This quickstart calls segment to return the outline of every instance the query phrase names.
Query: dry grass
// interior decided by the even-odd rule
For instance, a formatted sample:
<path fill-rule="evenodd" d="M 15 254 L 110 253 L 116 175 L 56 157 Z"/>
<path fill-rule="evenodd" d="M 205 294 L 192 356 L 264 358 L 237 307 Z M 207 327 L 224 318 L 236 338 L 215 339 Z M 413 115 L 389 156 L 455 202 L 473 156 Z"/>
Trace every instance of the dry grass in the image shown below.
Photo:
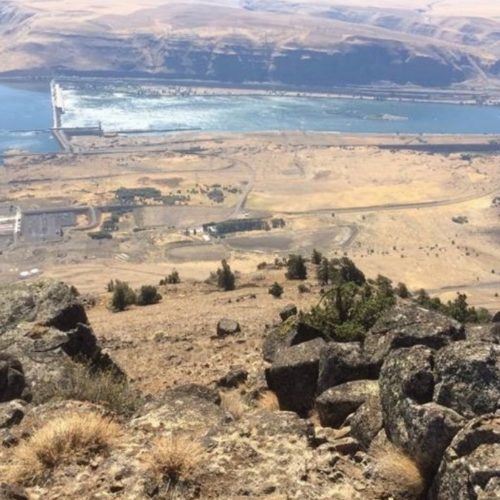
<path fill-rule="evenodd" d="M 151 454 L 147 458 L 148 468 L 157 478 L 167 482 L 171 485 L 174 485 L 181 481 L 185 482 L 193 479 L 199 464 L 203 460 L 204 449 L 198 440 L 189 435 L 171 435 L 173 436 L 160 438 L 155 444 Z"/>
<path fill-rule="evenodd" d="M 104 406 L 118 414 L 131 415 L 140 403 L 138 395 L 130 389 L 126 380 L 111 371 L 96 371 L 83 364 L 68 362 L 65 371 L 65 377 L 63 383 L 56 385 L 47 384 L 43 392 L 38 392 L 36 404 L 52 400 L 73 400 L 90 402 Z"/>
<path fill-rule="evenodd" d="M 50 471 L 67 462 L 91 454 L 97 454 L 106 451 L 115 444 L 120 434 L 120 427 L 113 421 L 98 414 L 86 412 L 88 413 L 69 413 L 56 418 L 37 429 L 29 439 L 23 442 L 15 449 L 12 463 L 6 466 L 4 473 L 12 482 L 27 484 L 36 484 L 49 477 Z"/>
<path fill-rule="evenodd" d="M 240 394 L 236 392 L 230 392 L 221 394 L 221 407 L 227 412 L 235 419 L 238 420 L 244 415 L 248 408 L 247 407 L 242 400 Z"/>
<path fill-rule="evenodd" d="M 275 411 L 279 411 L 280 409 L 279 401 L 275 393 L 271 391 L 266 391 L 262 393 L 257 401 L 257 408 L 273 412 Z"/>
<path fill-rule="evenodd" d="M 416 463 L 407 455 L 404 452 L 392 445 L 388 445 L 374 451 L 374 456 L 377 461 L 378 471 L 380 475 L 394 483 L 399 489 L 412 498 L 420 498 L 425 489 L 425 480 Z"/>

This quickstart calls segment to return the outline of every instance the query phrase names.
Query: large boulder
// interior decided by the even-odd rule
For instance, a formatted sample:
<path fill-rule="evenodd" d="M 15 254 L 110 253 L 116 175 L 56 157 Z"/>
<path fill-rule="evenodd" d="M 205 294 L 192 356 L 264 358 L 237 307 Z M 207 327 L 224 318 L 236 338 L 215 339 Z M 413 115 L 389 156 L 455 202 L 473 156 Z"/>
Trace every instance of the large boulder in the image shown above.
<path fill-rule="evenodd" d="M 439 465 L 442 455 L 454 436 L 465 423 L 464 419 L 452 409 L 436 404 L 433 399 L 435 381 L 433 372 L 434 360 L 434 351 L 424 346 L 415 346 L 410 348 L 392 351 L 387 357 L 382 367 L 379 382 L 384 428 L 391 442 L 411 456 L 427 474 L 432 475 Z"/>
<path fill-rule="evenodd" d="M 489 499 L 498 498 L 500 483 L 500 416 L 488 414 L 472 420 L 457 434 L 446 451 L 428 497 L 432 500 L 449 499 L 462 500 Z"/>
<path fill-rule="evenodd" d="M 85 311 L 74 288 L 58 282 L 43 281 L 28 284 L 16 285 L 0 289 L 0 350 L 4 359 L 0 363 L 0 394 L 5 379 L 1 372 L 9 373 L 11 391 L 15 384 L 15 395 L 8 394 L 8 398 L 19 397 L 29 400 L 32 396 L 37 402 L 44 399 L 40 396 L 46 387 L 54 387 L 65 381 L 67 375 L 66 368 L 69 360 L 87 363 L 97 369 L 108 369 L 123 377 L 123 372 L 99 346 L 95 335 L 89 325 Z M 9 302 L 9 292 L 12 288 L 12 296 Z"/>
<path fill-rule="evenodd" d="M 327 340 L 325 335 L 319 330 L 299 320 L 295 317 L 290 317 L 280 325 L 270 331 L 265 338 L 263 345 L 263 356 L 266 361 L 273 362 L 279 352 L 290 347 L 319 338 Z"/>
<path fill-rule="evenodd" d="M 65 331 L 73 330 L 80 323 L 88 324 L 88 318 L 75 288 L 63 283 L 50 280 L 41 280 L 36 282 L 24 283 L 0 287 L 0 336 L 5 332 L 24 322 L 31 322 Z"/>
<path fill-rule="evenodd" d="M 270 368 L 266 369 L 266 379 L 269 389 L 277 394 L 281 409 L 294 411 L 301 415 L 305 415 L 312 408 L 317 390 L 319 359 L 321 350 L 325 344 L 324 339 L 319 338 L 279 351 L 274 362 Z"/>
<path fill-rule="evenodd" d="M 296 305 L 294 304 L 287 304 L 279 313 L 280 317 L 283 322 L 287 320 L 287 319 L 297 315 L 298 314 L 298 310 Z"/>
<path fill-rule="evenodd" d="M 347 419 L 347 423 L 351 428 L 351 433 L 353 437 L 357 439 L 363 449 L 368 450 L 372 442 L 383 427 L 383 423 L 382 408 L 380 402 L 380 398 L 377 396 L 371 396 Z"/>
<path fill-rule="evenodd" d="M 490 343 L 461 341 L 449 345 L 437 353 L 435 357 L 435 367 L 436 381 L 434 397 L 434 401 L 444 406 L 451 408 L 468 419 L 487 413 L 493 413 L 500 407 L 500 345 Z"/>
<path fill-rule="evenodd" d="M 419 345 L 423 345 L 435 349 L 439 349 L 454 341 L 465 339 L 465 331 L 462 325 L 456 321 L 439 313 L 427 310 L 411 302 L 401 302 L 389 310 L 381 317 L 367 334 L 363 345 L 364 353 L 368 361 L 380 367 L 384 359 L 391 350 Z"/>
<path fill-rule="evenodd" d="M 0 352 L 0 403 L 7 402 L 22 397 L 24 392 L 26 396 L 26 384 L 24 372 L 22 365 L 18 359 L 4 352 Z"/>
<path fill-rule="evenodd" d="M 376 378 L 377 372 L 376 367 L 365 360 L 361 348 L 361 344 L 357 342 L 342 343 L 336 342 L 330 342 L 323 349 L 320 356 L 318 387 L 318 392 L 321 393 L 334 386 L 355 380 L 360 380 Z"/>
<path fill-rule="evenodd" d="M 327 427 L 340 428 L 348 416 L 356 410 L 371 397 L 377 397 L 379 391 L 378 382 L 370 380 L 358 380 L 339 385 L 331 388 L 322 393 L 316 400 L 315 407 L 317 409 L 321 425 Z"/>

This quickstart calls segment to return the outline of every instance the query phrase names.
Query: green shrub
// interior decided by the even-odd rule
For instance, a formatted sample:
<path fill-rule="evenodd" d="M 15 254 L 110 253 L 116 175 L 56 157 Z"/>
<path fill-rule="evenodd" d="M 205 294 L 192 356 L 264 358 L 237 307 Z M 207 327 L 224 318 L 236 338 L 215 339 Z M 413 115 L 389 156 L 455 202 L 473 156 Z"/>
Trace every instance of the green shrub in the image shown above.
<path fill-rule="evenodd" d="M 276 298 L 280 298 L 282 295 L 284 291 L 283 287 L 278 283 L 276 282 L 269 288 L 268 293 L 270 294 Z"/>
<path fill-rule="evenodd" d="M 137 305 L 142 306 L 157 304 L 162 298 L 161 294 L 159 294 L 157 288 L 151 285 L 143 285 L 140 290 L 137 296 Z"/>
<path fill-rule="evenodd" d="M 235 276 L 231 269 L 226 260 L 222 260 L 221 263 L 222 267 L 217 270 L 216 274 L 217 282 L 217 286 L 222 289 L 226 291 L 230 291 L 235 289 Z"/>
<path fill-rule="evenodd" d="M 307 271 L 304 258 L 300 255 L 290 255 L 287 262 L 287 269 L 286 278 L 290 280 L 305 280 L 307 277 Z"/>
<path fill-rule="evenodd" d="M 311 262 L 315 265 L 319 265 L 323 259 L 322 253 L 317 250 L 318 249 L 313 249 L 312 255 L 311 258 Z"/>
<path fill-rule="evenodd" d="M 116 280 L 113 291 L 113 295 L 111 301 L 111 306 L 114 311 L 117 312 L 125 310 L 128 306 L 136 303 L 136 296 L 135 292 L 131 289 L 128 283 Z"/>

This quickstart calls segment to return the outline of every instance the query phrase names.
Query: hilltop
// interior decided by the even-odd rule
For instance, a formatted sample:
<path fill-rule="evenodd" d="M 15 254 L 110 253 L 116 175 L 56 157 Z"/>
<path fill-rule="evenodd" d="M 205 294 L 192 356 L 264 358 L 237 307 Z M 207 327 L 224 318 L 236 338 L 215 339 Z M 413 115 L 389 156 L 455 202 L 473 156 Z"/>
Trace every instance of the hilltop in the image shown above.
<path fill-rule="evenodd" d="M 87 0 L 79 0 L 66 5 L 50 0 L 8 0 L 0 5 L 0 74 L 14 75 L 95 74 L 114 76 L 160 76 L 172 79 L 214 82 L 236 85 L 244 83 L 259 84 L 265 83 L 324 88 L 337 86 L 387 84 L 402 86 L 411 85 L 430 87 L 478 86 L 483 92 L 486 87 L 497 87 L 497 78 L 500 71 L 499 10 L 495 3 L 463 0 L 459 7 L 451 1 L 426 2 L 418 0 L 408 2 L 383 0 L 375 4 L 359 1 L 319 1 L 306 2 L 243 0 L 228 0 L 168 2 L 164 0 L 151 0 L 143 2 L 109 2 L 99 6 Z"/>

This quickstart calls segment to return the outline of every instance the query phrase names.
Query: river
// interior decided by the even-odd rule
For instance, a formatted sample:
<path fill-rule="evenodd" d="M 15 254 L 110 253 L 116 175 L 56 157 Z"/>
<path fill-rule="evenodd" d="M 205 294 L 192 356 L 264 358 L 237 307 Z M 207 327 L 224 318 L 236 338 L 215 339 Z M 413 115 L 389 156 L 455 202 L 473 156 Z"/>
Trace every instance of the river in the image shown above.
<path fill-rule="evenodd" d="M 133 84 L 117 89 L 110 85 L 94 88 L 87 86 L 63 85 L 65 113 L 62 117 L 62 125 L 68 127 L 97 126 L 100 122 L 106 131 L 143 130 L 195 130 L 221 132 L 248 132 L 292 130 L 345 133 L 387 133 L 500 134 L 500 107 L 487 106 L 364 100 L 321 97 L 235 96 L 143 96 Z M 7 149 L 19 149 L 35 152 L 57 151 L 58 146 L 48 130 L 53 124 L 48 84 L 32 85 L 0 84 L 0 154 Z"/>

